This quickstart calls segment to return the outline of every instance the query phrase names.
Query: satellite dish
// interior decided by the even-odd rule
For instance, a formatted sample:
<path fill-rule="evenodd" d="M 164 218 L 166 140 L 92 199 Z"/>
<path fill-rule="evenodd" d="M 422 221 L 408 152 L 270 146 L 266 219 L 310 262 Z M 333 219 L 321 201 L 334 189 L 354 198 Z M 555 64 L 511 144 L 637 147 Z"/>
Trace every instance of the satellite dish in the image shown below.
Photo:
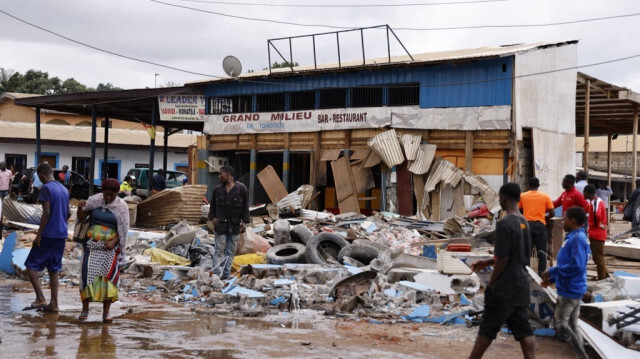
<path fill-rule="evenodd" d="M 223 68 L 226 74 L 231 77 L 238 77 L 241 73 L 242 70 L 242 66 L 239 60 L 235 57 L 230 55 L 225 57 L 222 63 Z"/>

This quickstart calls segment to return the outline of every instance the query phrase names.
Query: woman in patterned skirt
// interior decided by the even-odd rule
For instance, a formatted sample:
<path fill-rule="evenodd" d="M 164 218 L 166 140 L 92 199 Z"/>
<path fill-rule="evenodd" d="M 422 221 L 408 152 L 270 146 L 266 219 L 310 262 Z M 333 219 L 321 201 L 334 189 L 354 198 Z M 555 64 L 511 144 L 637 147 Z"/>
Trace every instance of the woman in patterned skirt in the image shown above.
<path fill-rule="evenodd" d="M 80 293 L 83 305 L 79 320 L 83 321 L 87 319 L 90 302 L 103 302 L 103 323 L 112 323 L 109 313 L 111 303 L 119 299 L 119 266 L 122 261 L 129 224 L 129 213 L 127 204 L 118 196 L 120 184 L 116 179 L 107 179 L 102 182 L 102 193 L 91 196 L 88 200 L 79 201 L 77 215 L 79 221 L 90 215 L 90 228 L 87 235 L 88 239 L 83 245 L 83 252 Z"/>

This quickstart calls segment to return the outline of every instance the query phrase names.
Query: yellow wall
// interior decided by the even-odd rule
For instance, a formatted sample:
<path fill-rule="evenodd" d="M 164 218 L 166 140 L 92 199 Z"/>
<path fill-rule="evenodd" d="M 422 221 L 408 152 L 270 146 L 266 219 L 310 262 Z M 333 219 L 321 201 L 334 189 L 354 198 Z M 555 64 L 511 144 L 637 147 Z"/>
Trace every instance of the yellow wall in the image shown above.
<path fill-rule="evenodd" d="M 503 168 L 504 154 L 502 149 L 497 149 L 495 150 L 473 150 L 472 168 L 472 172 L 477 175 L 503 175 Z M 453 163 L 458 167 L 464 170 L 465 164 L 465 154 L 464 150 L 437 150 L 435 154 Z"/>
<path fill-rule="evenodd" d="M 0 104 L 0 121 L 35 123 L 35 110 L 30 107 L 20 106 L 14 105 L 12 100 L 6 100 Z M 92 120 L 91 116 L 71 114 L 52 113 L 42 110 L 41 113 L 41 123 L 46 124 L 53 120 L 53 124 L 65 124 L 60 122 L 61 120 L 71 125 L 86 125 L 90 126 Z M 145 129 L 141 124 L 137 123 L 112 119 L 112 128 L 140 130 Z M 104 119 L 103 117 L 98 117 L 97 122 L 99 128 Z M 158 126 L 157 130 L 160 131 L 162 129 Z"/>

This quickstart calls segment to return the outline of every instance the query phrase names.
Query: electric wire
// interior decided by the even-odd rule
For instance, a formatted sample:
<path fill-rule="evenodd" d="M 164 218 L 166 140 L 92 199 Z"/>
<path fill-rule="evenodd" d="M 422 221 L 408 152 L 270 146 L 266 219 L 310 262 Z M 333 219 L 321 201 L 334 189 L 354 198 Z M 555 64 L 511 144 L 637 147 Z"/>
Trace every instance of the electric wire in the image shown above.
<path fill-rule="evenodd" d="M 203 3 L 223 5 L 242 6 L 282 7 L 316 8 L 374 8 L 379 7 L 383 8 L 396 7 L 417 7 L 428 6 L 451 5 L 486 3 L 505 2 L 512 1 L 510 0 L 480 0 L 458 1 L 429 2 L 425 3 L 413 3 L 391 4 L 295 4 L 297 3 L 280 4 L 258 3 L 222 1 L 192 0 L 179 0 L 185 2 Z"/>

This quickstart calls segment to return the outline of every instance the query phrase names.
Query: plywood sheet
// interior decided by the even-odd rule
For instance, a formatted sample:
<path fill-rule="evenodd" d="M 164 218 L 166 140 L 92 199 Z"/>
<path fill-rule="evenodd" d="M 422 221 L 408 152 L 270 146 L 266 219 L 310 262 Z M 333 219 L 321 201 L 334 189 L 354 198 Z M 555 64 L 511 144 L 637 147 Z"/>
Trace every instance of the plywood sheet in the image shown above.
<path fill-rule="evenodd" d="M 334 161 L 338 159 L 342 151 L 341 149 L 335 149 L 331 150 L 325 150 L 322 152 L 321 161 Z"/>
<path fill-rule="evenodd" d="M 364 160 L 369 156 L 370 150 L 362 149 L 357 149 L 359 150 L 355 150 L 354 152 L 350 157 L 351 160 L 353 161 L 357 161 Z"/>
<path fill-rule="evenodd" d="M 272 203 L 276 204 L 281 200 L 288 195 L 287 191 L 273 167 L 270 165 L 264 169 L 257 174 L 258 179 L 262 185 Z"/>
<path fill-rule="evenodd" d="M 336 190 L 336 194 L 338 201 L 338 206 L 341 213 L 353 212 L 360 213 L 358 200 L 357 197 L 357 191 L 355 187 L 355 181 L 352 175 L 350 164 L 345 156 L 339 159 L 331 162 Z"/>

